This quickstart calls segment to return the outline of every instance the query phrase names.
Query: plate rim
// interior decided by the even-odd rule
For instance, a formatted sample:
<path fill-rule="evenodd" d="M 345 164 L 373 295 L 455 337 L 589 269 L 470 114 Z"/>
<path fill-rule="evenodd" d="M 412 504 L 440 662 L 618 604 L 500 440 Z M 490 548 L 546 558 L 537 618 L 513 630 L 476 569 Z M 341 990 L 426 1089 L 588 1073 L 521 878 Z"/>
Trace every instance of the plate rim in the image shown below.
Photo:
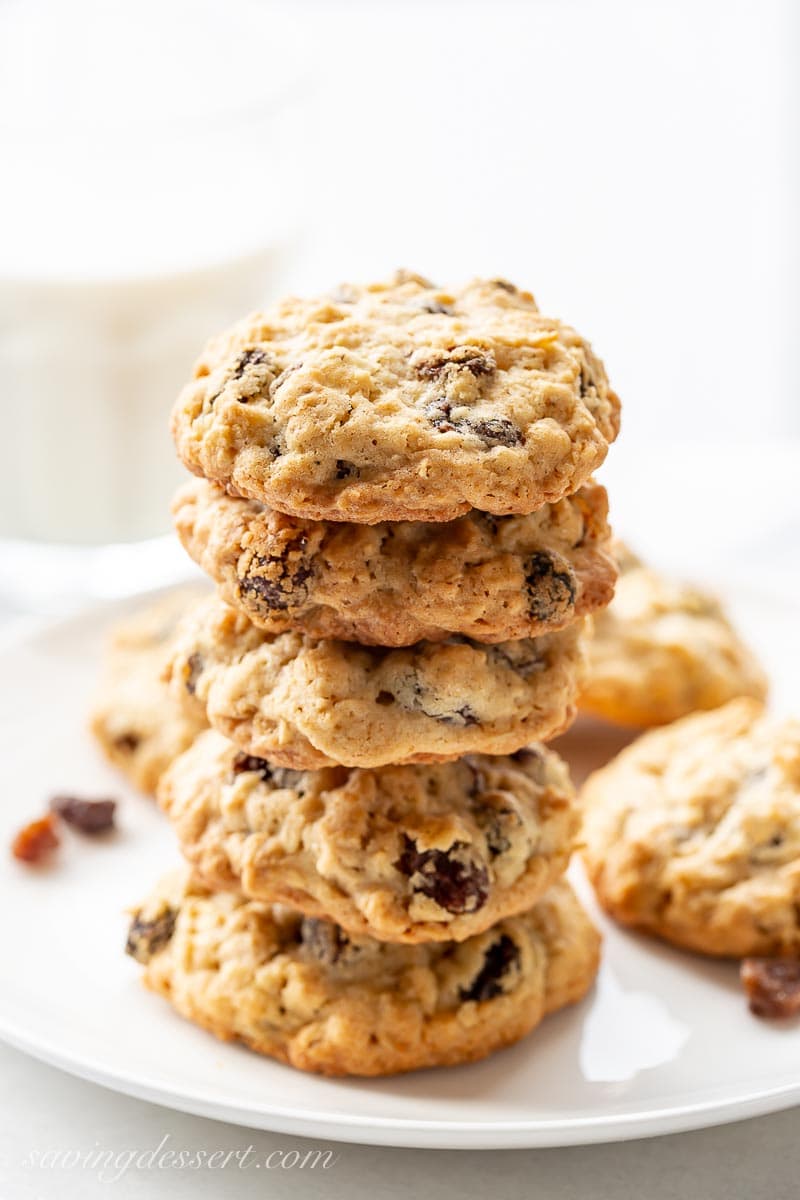
<path fill-rule="evenodd" d="M 355 1116 L 308 1109 L 268 1106 L 257 1109 L 241 1107 L 224 1099 L 214 1100 L 196 1091 L 180 1090 L 148 1077 L 121 1073 L 83 1056 L 73 1055 L 19 1029 L 0 1014 L 0 1041 L 66 1073 L 118 1093 L 178 1111 L 247 1128 L 354 1144 L 423 1149 L 537 1149 L 621 1142 L 702 1129 L 789 1109 L 800 1104 L 800 1081 L 689 1104 L 673 1105 L 645 1112 L 627 1112 L 593 1116 L 493 1121 L 423 1119 Z"/>
<path fill-rule="evenodd" d="M 0 1040 L 39 1061 L 111 1091 L 174 1110 L 243 1127 L 343 1143 L 419 1149 L 527 1149 L 612 1143 L 697 1130 L 781 1111 L 800 1105 L 800 1079 L 757 1088 L 743 1086 L 727 1095 L 640 1111 L 578 1116 L 498 1120 L 450 1119 L 369 1116 L 276 1105 L 240 1106 L 228 1096 L 215 1099 L 194 1087 L 183 1089 L 146 1075 L 106 1066 L 96 1059 L 72 1052 L 19 1025 L 0 1011 Z M 103 599 L 57 618 L 37 616 L 10 622 L 0 633 L 0 654 L 100 618 L 104 623 L 138 604 L 145 604 L 187 582 L 182 581 L 127 596 Z M 746 592 L 774 601 L 769 592 L 737 586 L 738 593 Z"/>

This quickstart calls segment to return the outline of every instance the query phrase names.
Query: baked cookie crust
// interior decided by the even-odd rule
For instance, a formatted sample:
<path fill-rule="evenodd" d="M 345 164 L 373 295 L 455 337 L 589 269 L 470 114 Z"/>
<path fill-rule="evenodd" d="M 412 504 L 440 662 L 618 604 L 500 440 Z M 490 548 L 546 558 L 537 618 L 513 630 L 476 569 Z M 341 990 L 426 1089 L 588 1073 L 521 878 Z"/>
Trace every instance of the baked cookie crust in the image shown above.
<path fill-rule="evenodd" d="M 192 472 L 218 482 L 231 493 L 257 500 L 283 512 L 310 519 L 375 523 L 402 520 L 447 522 L 474 508 L 496 514 L 530 513 L 577 490 L 602 463 L 619 427 L 619 403 L 592 348 L 573 329 L 539 313 L 532 296 L 503 281 L 476 281 L 452 291 L 439 289 L 420 277 L 402 271 L 388 282 L 361 287 L 346 285 L 330 295 L 307 300 L 288 298 L 266 312 L 252 315 L 209 343 L 173 409 L 172 430 L 180 457 Z"/>
<path fill-rule="evenodd" d="M 770 718 L 758 702 L 742 698 L 711 712 L 695 714 L 640 738 L 604 768 L 590 777 L 583 790 L 585 859 L 602 906 L 621 923 L 650 932 L 680 946 L 711 955 L 738 957 L 800 955 L 800 721 Z"/>
<path fill-rule="evenodd" d="M 114 626 L 108 638 L 104 653 L 100 681 L 90 715 L 90 729 L 106 757 L 142 791 L 153 794 L 163 772 L 194 740 L 208 724 L 200 710 L 189 711 L 174 699 L 162 677 L 171 653 L 171 643 L 179 620 L 194 603 L 208 593 L 202 586 L 175 589 Z"/>
<path fill-rule="evenodd" d="M 172 766 L 160 783 L 159 800 L 175 828 L 184 854 L 198 878 L 211 887 L 233 889 L 252 899 L 285 904 L 304 914 L 334 921 L 349 933 L 399 942 L 460 941 L 530 907 L 566 870 L 579 822 L 578 810 L 566 763 L 541 746 L 528 748 L 511 757 L 473 756 L 445 764 L 393 766 L 371 771 L 336 767 L 302 773 L 275 766 L 240 751 L 215 731 L 207 731 Z"/>
<path fill-rule="evenodd" d="M 497 517 L 474 510 L 450 522 L 394 522 L 371 525 L 310 521 L 284 515 L 257 502 L 231 496 L 207 481 L 193 480 L 181 488 L 172 505 L 177 532 L 188 554 L 218 583 L 222 597 L 260 628 L 274 634 L 297 628 L 314 637 L 344 639 L 372 645 L 399 646 L 462 635 L 486 643 L 535 637 L 558 630 L 608 603 L 612 597 L 617 568 L 610 554 L 606 489 L 587 483 L 576 494 L 524 516 Z"/>
<path fill-rule="evenodd" d="M 145 964 L 144 983 L 167 998 L 180 1014 L 225 1040 L 236 1040 L 302 1070 L 325 1074 L 374 1076 L 474 1061 L 512 1043 L 531 1031 L 546 1014 L 581 999 L 592 985 L 598 965 L 599 938 L 567 883 L 557 884 L 534 908 L 460 944 L 401 945 L 350 937 L 334 925 L 224 892 L 212 893 L 180 873 L 164 881 L 133 918 L 127 950 Z"/>
<path fill-rule="evenodd" d="M 666 725 L 694 711 L 713 709 L 740 695 L 763 700 L 767 692 L 767 678 L 751 650 L 742 641 L 716 598 L 705 591 L 668 578 L 644 564 L 619 542 L 614 546 L 621 569 L 613 600 L 593 618 L 593 634 L 587 646 L 588 665 L 579 701 L 579 710 L 617 724 L 644 727 Z"/>
<path fill-rule="evenodd" d="M 548 740 L 571 721 L 583 658 L 580 622 L 541 638 L 487 645 L 460 639 L 392 649 L 310 638 L 297 632 L 271 636 L 256 628 L 240 613 L 215 597 L 192 610 L 180 626 L 168 672 L 173 695 L 246 752 L 279 765 L 302 770 L 334 765 L 376 767 L 394 763 L 447 761 L 469 753 L 510 754 L 535 740 Z"/>

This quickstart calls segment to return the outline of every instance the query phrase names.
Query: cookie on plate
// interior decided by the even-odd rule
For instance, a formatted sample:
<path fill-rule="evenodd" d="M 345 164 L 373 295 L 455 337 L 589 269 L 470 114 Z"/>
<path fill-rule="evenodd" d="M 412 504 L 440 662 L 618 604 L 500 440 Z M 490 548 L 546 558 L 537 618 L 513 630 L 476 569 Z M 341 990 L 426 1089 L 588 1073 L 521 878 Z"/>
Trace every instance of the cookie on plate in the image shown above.
<path fill-rule="evenodd" d="M 474 508 L 497 514 L 529 513 L 578 489 L 602 462 L 619 429 L 619 402 L 589 344 L 570 328 L 539 313 L 532 296 L 503 281 L 476 281 L 450 292 L 414 275 L 401 273 L 388 283 L 342 288 L 330 295 L 308 300 L 288 298 L 264 313 L 252 315 L 208 345 L 173 410 L 172 429 L 180 457 L 192 472 L 220 483 L 229 491 L 303 518 L 361 522 L 450 520 Z"/>
<path fill-rule="evenodd" d="M 587 781 L 583 791 L 585 858 L 602 906 L 620 922 L 655 934 L 678 945 L 710 955 L 737 956 L 800 955 L 800 721 L 769 718 L 760 703 L 743 697 L 711 712 L 694 714 L 668 727 L 648 732 Z"/>
<path fill-rule="evenodd" d="M 166 879 L 133 917 L 127 950 L 145 964 L 144 983 L 165 996 L 182 1015 L 225 1040 L 236 1040 L 300 1069 L 331 1075 L 382 1075 L 477 1060 L 529 1033 L 547 1013 L 579 1000 L 590 989 L 598 967 L 599 937 L 567 883 L 559 883 L 533 908 L 463 942 L 403 945 L 347 936 L 338 926 L 227 892 L 212 893 L 182 873 Z"/>
<path fill-rule="evenodd" d="M 271 636 L 254 627 L 245 616 L 215 597 L 191 610 L 178 631 L 169 672 L 173 695 L 249 754 L 268 759 L 271 763 L 303 770 L 332 765 L 375 767 L 393 763 L 444 761 L 470 753 L 510 754 L 534 740 L 544 740 L 563 729 L 572 718 L 582 659 L 581 622 L 540 638 L 487 645 L 460 639 L 396 648 L 366 647 L 350 642 L 312 639 L 296 631 Z"/>
<path fill-rule="evenodd" d="M 456 633 L 487 643 L 532 637 L 557 630 L 608 602 L 612 597 L 617 568 L 609 552 L 606 492 L 600 485 L 586 484 L 577 494 L 528 515 L 496 517 L 474 510 L 450 522 L 393 522 L 368 526 L 341 522 L 315 522 L 287 516 L 254 501 L 230 496 L 213 484 L 195 479 L 180 489 L 173 504 L 176 528 L 185 548 L 196 562 L 215 579 L 225 600 L 266 631 L 274 634 L 299 627 L 313 637 L 336 638 L 386 646 L 409 645 L 422 640 L 442 640 Z"/>
<path fill-rule="evenodd" d="M 171 654 L 173 638 L 178 621 L 208 590 L 201 587 L 184 587 L 170 592 L 116 624 L 111 631 L 105 650 L 100 682 L 90 716 L 90 728 L 107 758 L 142 791 L 153 793 L 163 772 L 208 724 L 201 711 L 189 711 L 175 700 L 161 677 Z"/>
<path fill-rule="evenodd" d="M 646 727 L 667 724 L 694 711 L 713 709 L 740 695 L 763 700 L 768 689 L 765 675 L 751 650 L 742 641 L 717 600 L 707 592 L 667 578 L 642 563 L 626 547 L 616 543 L 620 573 L 612 603 L 593 620 L 594 634 L 588 644 L 588 666 L 579 703 L 580 711 L 620 724 Z"/>
<path fill-rule="evenodd" d="M 474 756 L 443 764 L 391 766 L 371 771 L 338 767 L 302 772 L 276 767 L 242 752 L 215 731 L 208 731 L 164 774 L 158 797 L 176 830 L 183 852 L 198 876 L 211 887 L 238 890 L 248 898 L 286 904 L 307 915 L 333 920 L 348 932 L 393 941 L 463 940 L 504 918 L 529 908 L 566 869 L 579 819 L 569 773 L 561 758 L 537 745 L 509 757 Z"/>

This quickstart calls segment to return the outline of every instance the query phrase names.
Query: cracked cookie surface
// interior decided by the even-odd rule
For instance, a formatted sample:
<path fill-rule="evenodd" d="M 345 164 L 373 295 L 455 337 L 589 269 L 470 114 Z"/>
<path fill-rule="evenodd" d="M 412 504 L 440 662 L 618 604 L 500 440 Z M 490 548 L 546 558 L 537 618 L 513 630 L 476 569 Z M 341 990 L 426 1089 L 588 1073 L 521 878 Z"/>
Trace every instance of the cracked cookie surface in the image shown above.
<path fill-rule="evenodd" d="M 186 587 L 172 591 L 114 625 L 107 640 L 103 658 L 100 681 L 90 715 L 90 728 L 107 758 L 142 791 L 153 793 L 163 772 L 194 740 L 208 725 L 201 712 L 189 712 L 172 696 L 161 677 L 172 652 L 172 639 L 179 620 L 208 590 L 201 587 Z"/>
<path fill-rule="evenodd" d="M 134 915 L 128 942 L 128 951 L 145 964 L 144 983 L 167 998 L 180 1014 L 225 1040 L 239 1040 L 254 1050 L 304 1070 L 330 1075 L 382 1075 L 477 1060 L 527 1034 L 549 1013 L 579 1000 L 590 989 L 598 967 L 599 937 L 567 883 L 556 884 L 533 908 L 461 943 L 402 945 L 348 936 L 338 926 L 227 892 L 213 893 L 179 872 L 165 880 Z"/>
<path fill-rule="evenodd" d="M 297 631 L 271 636 L 255 628 L 243 615 L 215 597 L 193 609 L 179 627 L 169 671 L 173 695 L 248 753 L 291 768 L 312 769 L 338 763 L 350 766 L 375 767 L 393 763 L 444 761 L 470 753 L 510 754 L 532 741 L 545 740 L 562 730 L 572 717 L 583 657 L 580 621 L 559 632 L 532 639 L 488 645 L 460 639 L 397 648 L 367 647 L 349 642 L 311 639 Z"/>
<path fill-rule="evenodd" d="M 223 598 L 270 634 L 300 627 L 311 636 L 390 646 L 445 639 L 455 633 L 488 643 L 533 637 L 558 629 L 608 603 L 612 596 L 617 567 L 610 555 L 606 489 L 589 483 L 576 494 L 526 516 L 495 517 L 475 510 L 451 522 L 396 522 L 362 526 L 346 522 L 315 522 L 287 516 L 254 501 L 230 496 L 216 486 L 197 479 L 182 487 L 173 504 L 176 528 L 187 552 L 219 585 Z"/>
<path fill-rule="evenodd" d="M 306 300 L 291 298 L 247 319 L 209 343 L 173 410 L 172 429 L 180 457 L 191 471 L 222 484 L 226 490 L 300 517 L 373 523 L 401 520 L 448 521 L 474 508 L 496 514 L 529 513 L 576 490 L 602 462 L 619 428 L 619 400 L 610 388 L 601 362 L 575 330 L 539 313 L 532 296 L 503 281 L 476 281 L 449 293 L 418 277 L 401 271 L 391 282 L 364 287 L 344 286 L 328 296 Z"/>
<path fill-rule="evenodd" d="M 621 568 L 611 605 L 596 615 L 587 648 L 588 665 L 579 703 L 580 711 L 620 724 L 647 727 L 667 724 L 694 711 L 713 709 L 740 695 L 763 700 L 767 691 L 766 678 L 752 651 L 743 643 L 717 599 L 707 592 L 668 578 L 644 564 L 619 542 L 614 547 Z"/>
<path fill-rule="evenodd" d="M 211 887 L 234 889 L 252 899 L 285 904 L 307 915 L 332 920 L 351 933 L 393 941 L 463 940 L 508 916 L 528 909 L 566 869 L 578 823 L 578 811 L 567 767 L 559 757 L 540 746 L 527 748 L 512 757 L 473 756 L 444 764 L 392 766 L 370 771 L 338 767 L 303 772 L 275 766 L 241 751 L 214 731 L 208 731 L 165 773 L 158 796 L 177 833 L 184 854 L 199 878 Z"/>
<path fill-rule="evenodd" d="M 739 698 L 712 712 L 695 714 L 640 738 L 608 765 L 590 777 L 583 790 L 585 858 L 601 903 L 620 922 L 647 931 L 686 948 L 712 955 L 742 956 L 800 955 L 800 721 L 769 718 L 757 701 Z"/>

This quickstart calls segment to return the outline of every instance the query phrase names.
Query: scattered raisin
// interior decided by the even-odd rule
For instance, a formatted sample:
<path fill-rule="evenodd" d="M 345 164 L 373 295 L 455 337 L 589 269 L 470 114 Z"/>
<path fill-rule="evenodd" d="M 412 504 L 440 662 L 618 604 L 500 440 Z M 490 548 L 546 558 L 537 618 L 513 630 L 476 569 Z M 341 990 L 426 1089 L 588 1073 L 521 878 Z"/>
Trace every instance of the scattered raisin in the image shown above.
<path fill-rule="evenodd" d="M 459 990 L 459 996 L 462 1001 L 470 1001 L 483 1002 L 494 998 L 503 993 L 503 979 L 511 969 L 519 964 L 520 955 L 518 946 L 509 935 L 503 934 L 499 939 L 491 944 L 485 953 L 484 964 L 470 986 Z"/>
<path fill-rule="evenodd" d="M 455 914 L 478 911 L 485 904 L 488 897 L 488 874 L 486 868 L 470 861 L 465 862 L 453 856 L 467 848 L 466 843 L 456 842 L 446 851 L 435 849 L 419 851 L 413 839 L 403 834 L 403 851 L 394 865 L 403 874 L 409 877 L 412 889 L 430 898 L 447 911 Z"/>
<path fill-rule="evenodd" d="M 388 706 L 395 702 L 395 696 L 390 691 L 382 690 L 378 692 L 376 699 L 376 703 L 381 706 Z"/>
<path fill-rule="evenodd" d="M 21 829 L 13 839 L 11 848 L 13 856 L 20 861 L 32 864 L 38 863 L 48 856 L 58 847 L 60 841 L 57 831 L 57 816 L 53 813 L 48 813 L 42 818 L 32 821 Z"/>
<path fill-rule="evenodd" d="M 791 959 L 747 958 L 742 962 L 740 970 L 741 980 L 748 998 L 750 1011 L 757 1016 L 767 1018 L 786 1018 L 800 1014 L 800 961 Z"/>
<path fill-rule="evenodd" d="M 115 820 L 116 800 L 109 798 L 90 800 L 68 795 L 57 795 L 51 799 L 50 810 L 62 817 L 66 823 L 83 833 L 94 834 L 108 831 L 114 827 Z"/>
<path fill-rule="evenodd" d="M 490 281 L 495 286 L 500 288 L 510 294 L 517 294 L 518 290 L 514 284 L 502 278 L 496 278 Z"/>
<path fill-rule="evenodd" d="M 337 459 L 335 475 L 336 479 L 340 480 L 359 475 L 359 469 L 354 464 L 344 460 Z"/>
<path fill-rule="evenodd" d="M 144 965 L 169 943 L 174 931 L 178 911 L 164 902 L 153 918 L 142 919 L 142 909 L 135 913 L 129 929 L 125 948 L 125 952 Z"/>
<path fill-rule="evenodd" d="M 431 314 L 446 315 L 450 316 L 454 315 L 454 311 L 452 307 L 433 300 L 422 302 L 421 308 L 426 312 Z"/>
<path fill-rule="evenodd" d="M 529 607 L 531 615 L 536 621 L 550 621 L 567 617 L 573 611 L 576 598 L 576 588 L 574 579 L 570 570 L 559 570 L 551 554 L 544 551 L 535 551 L 528 560 L 525 577 L 530 599 Z"/>

